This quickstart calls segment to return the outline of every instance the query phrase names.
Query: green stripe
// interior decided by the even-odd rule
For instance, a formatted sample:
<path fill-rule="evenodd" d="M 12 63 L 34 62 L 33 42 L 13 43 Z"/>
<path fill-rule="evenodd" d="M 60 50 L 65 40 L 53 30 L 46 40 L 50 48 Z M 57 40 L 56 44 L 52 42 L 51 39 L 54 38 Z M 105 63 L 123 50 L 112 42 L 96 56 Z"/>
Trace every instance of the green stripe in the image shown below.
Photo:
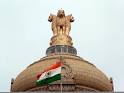
<path fill-rule="evenodd" d="M 45 85 L 46 85 L 55 81 L 60 80 L 61 80 L 61 74 L 58 74 L 52 77 L 47 78 L 36 82 L 36 84 L 40 86 Z"/>

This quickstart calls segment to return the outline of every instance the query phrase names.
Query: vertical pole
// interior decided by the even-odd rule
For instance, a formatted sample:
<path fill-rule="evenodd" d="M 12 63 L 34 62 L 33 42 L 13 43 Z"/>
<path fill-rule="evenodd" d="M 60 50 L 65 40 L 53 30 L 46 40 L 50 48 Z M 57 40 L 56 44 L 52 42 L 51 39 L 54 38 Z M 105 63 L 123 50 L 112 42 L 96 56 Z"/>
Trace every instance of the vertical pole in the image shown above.
<path fill-rule="evenodd" d="M 62 79 L 61 81 L 61 93 L 62 93 Z"/>

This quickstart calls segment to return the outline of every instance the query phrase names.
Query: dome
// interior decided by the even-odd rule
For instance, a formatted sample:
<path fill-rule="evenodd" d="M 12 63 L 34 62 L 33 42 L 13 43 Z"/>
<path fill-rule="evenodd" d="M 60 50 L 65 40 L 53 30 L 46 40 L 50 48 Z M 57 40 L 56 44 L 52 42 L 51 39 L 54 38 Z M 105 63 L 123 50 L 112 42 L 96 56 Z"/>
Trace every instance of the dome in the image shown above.
<path fill-rule="evenodd" d="M 51 85 L 39 87 L 40 86 L 36 86 L 36 77 L 37 73 L 41 72 L 42 71 L 47 67 L 53 64 L 61 57 L 63 58 L 64 66 L 63 64 L 62 70 L 62 74 L 63 78 L 62 83 L 63 89 L 61 90 L 66 91 L 101 91 L 112 91 L 112 88 L 113 86 L 109 79 L 106 77 L 104 73 L 103 73 L 95 66 L 87 61 L 83 59 L 78 56 L 65 54 L 59 54 L 55 55 L 47 56 L 45 57 L 40 59 L 39 61 L 35 62 L 29 66 L 22 72 L 20 73 L 14 81 L 12 85 L 12 86 L 11 90 L 14 91 L 59 91 L 60 89 L 60 81 L 55 82 Z"/>

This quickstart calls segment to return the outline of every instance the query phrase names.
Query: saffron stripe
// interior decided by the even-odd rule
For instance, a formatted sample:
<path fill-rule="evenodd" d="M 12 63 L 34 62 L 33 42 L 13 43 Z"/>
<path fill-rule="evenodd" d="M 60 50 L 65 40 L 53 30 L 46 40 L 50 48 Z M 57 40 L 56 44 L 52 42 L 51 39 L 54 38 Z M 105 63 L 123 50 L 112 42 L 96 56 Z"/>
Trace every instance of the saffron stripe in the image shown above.
<path fill-rule="evenodd" d="M 43 73 L 53 69 L 55 69 L 61 66 L 61 62 L 56 62 L 58 63 L 54 64 L 46 69 L 41 73 L 37 75 L 37 78 L 38 80 Z"/>
<path fill-rule="evenodd" d="M 44 80 L 42 79 L 49 78 L 45 75 L 48 75 L 46 74 L 50 72 L 51 73 L 49 77 L 51 77 L 55 76 L 56 74 L 60 74 L 61 72 L 61 67 L 57 67 L 59 68 L 53 69 L 43 73 L 39 78 L 37 81 Z"/>

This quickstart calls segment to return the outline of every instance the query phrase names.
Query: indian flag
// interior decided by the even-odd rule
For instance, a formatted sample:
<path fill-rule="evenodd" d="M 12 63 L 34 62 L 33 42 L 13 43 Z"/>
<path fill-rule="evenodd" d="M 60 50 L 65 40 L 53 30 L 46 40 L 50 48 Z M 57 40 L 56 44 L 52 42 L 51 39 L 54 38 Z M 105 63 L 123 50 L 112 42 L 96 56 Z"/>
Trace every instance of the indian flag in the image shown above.
<path fill-rule="evenodd" d="M 42 85 L 40 86 L 45 85 L 51 83 L 58 80 L 61 80 L 61 62 L 58 62 L 54 64 L 47 68 L 41 73 L 37 75 L 37 79 L 36 84 L 38 85 Z"/>

